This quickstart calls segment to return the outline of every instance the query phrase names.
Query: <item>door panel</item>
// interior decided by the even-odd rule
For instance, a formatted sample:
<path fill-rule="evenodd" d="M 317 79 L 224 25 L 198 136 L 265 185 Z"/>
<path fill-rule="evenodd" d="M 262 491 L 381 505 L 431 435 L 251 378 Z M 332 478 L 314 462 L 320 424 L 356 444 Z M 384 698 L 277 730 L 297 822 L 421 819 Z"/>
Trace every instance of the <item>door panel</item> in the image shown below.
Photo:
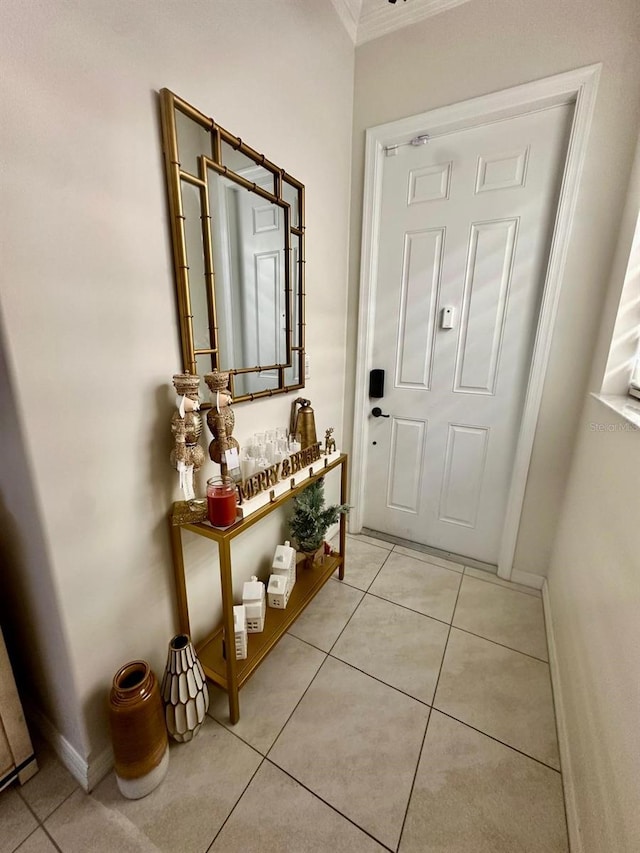
<path fill-rule="evenodd" d="M 391 441 L 387 495 L 387 506 L 393 509 L 418 514 L 420 507 L 421 484 L 424 456 L 425 435 L 427 426 L 425 422 L 416 420 L 393 418 L 391 424 Z"/>
<path fill-rule="evenodd" d="M 409 171 L 409 186 L 408 205 L 448 198 L 452 163 L 448 162 Z"/>
<path fill-rule="evenodd" d="M 396 386 L 429 389 L 431 384 L 431 373 L 438 307 L 438 298 L 444 230 L 436 229 L 405 234 L 404 258 L 400 300 L 400 322 L 398 328 L 398 353 L 396 373 Z"/>
<path fill-rule="evenodd" d="M 363 521 L 369 528 L 484 561 L 496 564 L 552 232 L 572 119 L 572 107 L 562 106 L 433 138 L 425 146 L 404 146 L 384 161 L 375 290 L 375 312 L 371 366 L 385 369 L 390 380 L 379 404 L 391 418 L 370 418 Z M 441 318 L 443 307 L 452 308 L 453 328 L 442 328 Z"/>
<path fill-rule="evenodd" d="M 489 430 L 461 425 L 449 424 L 447 445 L 441 494 L 439 520 L 475 528 L 486 463 Z"/>
<path fill-rule="evenodd" d="M 469 261 L 463 292 L 458 354 L 456 360 L 454 391 L 494 394 L 499 366 L 499 354 L 504 330 L 508 297 L 512 279 L 512 264 L 516 242 L 518 219 L 509 219 L 495 222 L 474 223 L 471 228 L 470 244 L 468 253 Z"/>
<path fill-rule="evenodd" d="M 476 193 L 480 192 L 524 186 L 529 146 L 523 150 L 509 153 L 503 153 L 487 157 L 481 155 L 478 159 L 478 166 L 476 188 Z"/>

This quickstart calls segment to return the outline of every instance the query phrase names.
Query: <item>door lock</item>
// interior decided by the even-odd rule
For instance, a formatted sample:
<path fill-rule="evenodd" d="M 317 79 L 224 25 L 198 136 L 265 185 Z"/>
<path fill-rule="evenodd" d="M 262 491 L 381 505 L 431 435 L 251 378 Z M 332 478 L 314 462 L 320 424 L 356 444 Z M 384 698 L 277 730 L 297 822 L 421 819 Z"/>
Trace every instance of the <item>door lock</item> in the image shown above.
<path fill-rule="evenodd" d="M 372 408 L 371 413 L 375 418 L 381 417 L 388 418 L 391 416 L 388 414 L 384 414 L 381 409 L 382 408 L 376 406 L 376 407 Z"/>

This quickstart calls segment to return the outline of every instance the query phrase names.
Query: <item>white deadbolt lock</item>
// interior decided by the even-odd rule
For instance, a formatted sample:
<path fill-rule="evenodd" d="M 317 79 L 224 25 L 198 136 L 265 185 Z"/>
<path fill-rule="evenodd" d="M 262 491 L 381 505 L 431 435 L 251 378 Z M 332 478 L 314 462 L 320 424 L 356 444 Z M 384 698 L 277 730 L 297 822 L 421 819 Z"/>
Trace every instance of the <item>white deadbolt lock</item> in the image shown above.
<path fill-rule="evenodd" d="M 444 306 L 441 311 L 440 325 L 441 329 L 452 329 L 454 325 L 455 308 L 452 306 Z"/>

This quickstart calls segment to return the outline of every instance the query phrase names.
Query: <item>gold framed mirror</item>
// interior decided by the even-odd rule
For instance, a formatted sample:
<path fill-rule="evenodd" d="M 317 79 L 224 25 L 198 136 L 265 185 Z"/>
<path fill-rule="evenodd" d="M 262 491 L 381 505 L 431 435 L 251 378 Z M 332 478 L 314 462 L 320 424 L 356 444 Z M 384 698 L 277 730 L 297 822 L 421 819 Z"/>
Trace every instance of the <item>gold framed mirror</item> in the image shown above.
<path fill-rule="evenodd" d="M 215 369 L 230 372 L 229 389 L 236 403 L 304 388 L 305 264 L 304 185 L 204 114 L 165 88 L 160 93 L 164 157 L 167 181 L 183 370 L 201 376 Z"/>

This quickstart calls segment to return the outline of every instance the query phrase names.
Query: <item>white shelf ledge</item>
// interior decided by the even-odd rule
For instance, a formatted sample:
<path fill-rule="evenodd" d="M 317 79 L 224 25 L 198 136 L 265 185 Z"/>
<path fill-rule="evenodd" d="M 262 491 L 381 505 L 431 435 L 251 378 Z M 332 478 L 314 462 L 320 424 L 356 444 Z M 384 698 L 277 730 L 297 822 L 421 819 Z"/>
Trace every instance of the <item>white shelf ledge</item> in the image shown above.
<path fill-rule="evenodd" d="M 632 397 L 625 395 L 609 395 L 592 392 L 591 396 L 608 408 L 614 411 L 636 430 L 640 430 L 640 401 Z"/>

